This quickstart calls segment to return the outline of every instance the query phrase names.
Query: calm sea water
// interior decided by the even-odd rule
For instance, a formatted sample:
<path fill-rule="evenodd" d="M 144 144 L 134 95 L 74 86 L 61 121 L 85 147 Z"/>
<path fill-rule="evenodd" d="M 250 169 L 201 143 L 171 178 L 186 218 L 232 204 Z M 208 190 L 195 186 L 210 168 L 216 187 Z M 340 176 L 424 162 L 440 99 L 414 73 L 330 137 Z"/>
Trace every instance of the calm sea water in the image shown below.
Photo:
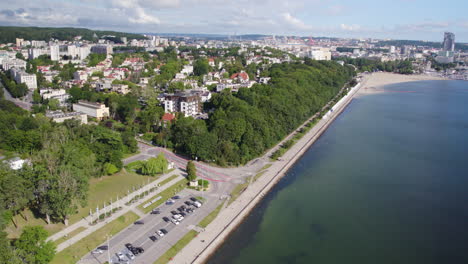
<path fill-rule="evenodd" d="M 468 263 L 468 82 L 458 81 L 425 81 L 386 86 L 388 92 L 356 98 L 313 146 L 259 205 L 256 209 L 217 252 L 208 263 L 269 263 L 357 263 L 361 264 L 392 263 Z"/>

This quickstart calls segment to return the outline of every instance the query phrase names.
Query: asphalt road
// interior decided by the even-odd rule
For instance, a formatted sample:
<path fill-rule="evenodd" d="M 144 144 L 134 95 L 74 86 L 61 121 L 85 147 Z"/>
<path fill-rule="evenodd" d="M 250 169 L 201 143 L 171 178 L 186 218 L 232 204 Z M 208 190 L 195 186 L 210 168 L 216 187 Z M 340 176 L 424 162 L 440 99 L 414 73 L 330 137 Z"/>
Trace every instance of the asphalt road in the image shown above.
<path fill-rule="evenodd" d="M 88 254 L 81 259 L 79 263 L 87 263 L 92 264 L 105 263 L 110 255 L 112 263 L 128 263 L 118 261 L 116 252 L 126 252 L 125 244 L 130 243 L 135 247 L 141 247 L 146 251 L 140 254 L 133 260 L 129 260 L 129 263 L 142 264 L 152 264 L 156 260 L 176 243 L 189 231 L 195 226 L 223 201 L 214 195 L 204 195 L 205 201 L 200 208 L 195 209 L 193 213 L 189 214 L 177 226 L 171 222 L 167 223 L 161 219 L 165 216 L 171 218 L 172 215 L 170 211 L 175 210 L 182 205 L 190 198 L 195 196 L 190 190 L 184 190 L 178 194 L 182 198 L 174 201 L 176 202 L 171 205 L 164 204 L 159 207 L 161 214 L 149 214 L 139 220 L 143 221 L 144 225 L 132 225 L 113 237 L 109 241 L 109 252 L 105 251 L 101 254 Z M 165 228 L 169 233 L 162 237 L 158 236 L 154 231 Z M 148 238 L 154 234 L 159 239 L 154 242 Z M 195 208 L 193 205 L 189 207 Z"/>

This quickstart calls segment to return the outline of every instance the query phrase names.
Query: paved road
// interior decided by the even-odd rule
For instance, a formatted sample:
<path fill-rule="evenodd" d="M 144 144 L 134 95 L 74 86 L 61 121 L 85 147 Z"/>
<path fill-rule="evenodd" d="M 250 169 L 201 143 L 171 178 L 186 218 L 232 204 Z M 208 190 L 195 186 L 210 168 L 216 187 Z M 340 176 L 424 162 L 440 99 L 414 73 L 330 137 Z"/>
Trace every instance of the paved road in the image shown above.
<path fill-rule="evenodd" d="M 4 88 L 2 83 L 0 81 L 0 88 L 3 89 L 4 93 L 4 98 L 7 100 L 12 102 L 18 106 L 26 110 L 30 111 L 32 107 L 32 104 L 26 101 L 23 101 L 19 99 L 13 98 L 9 92 Z M 27 99 L 31 97 L 29 94 L 28 96 L 24 97 Z"/>
<path fill-rule="evenodd" d="M 130 243 L 134 246 L 143 248 L 145 252 L 136 257 L 135 260 L 131 260 L 130 263 L 141 264 L 152 263 L 176 243 L 190 230 L 194 228 L 199 222 L 222 202 L 218 197 L 211 195 L 206 195 L 202 208 L 195 209 L 193 213 L 187 215 L 185 219 L 178 225 L 164 222 L 162 218 L 165 216 L 171 218 L 170 211 L 175 210 L 182 205 L 191 197 L 198 195 L 189 190 L 184 190 L 178 195 L 182 197 L 171 205 L 164 204 L 158 207 L 162 214 L 148 214 L 139 220 L 144 221 L 144 225 L 133 225 L 124 230 L 110 239 L 108 252 L 106 251 L 102 254 L 88 254 L 77 263 L 84 264 L 94 264 L 105 263 L 110 255 L 112 263 L 118 263 L 116 252 L 126 252 L 125 244 Z M 169 233 L 161 238 L 154 232 L 163 228 Z M 148 238 L 154 234 L 159 239 L 154 242 Z M 195 208 L 193 205 L 189 208 Z"/>

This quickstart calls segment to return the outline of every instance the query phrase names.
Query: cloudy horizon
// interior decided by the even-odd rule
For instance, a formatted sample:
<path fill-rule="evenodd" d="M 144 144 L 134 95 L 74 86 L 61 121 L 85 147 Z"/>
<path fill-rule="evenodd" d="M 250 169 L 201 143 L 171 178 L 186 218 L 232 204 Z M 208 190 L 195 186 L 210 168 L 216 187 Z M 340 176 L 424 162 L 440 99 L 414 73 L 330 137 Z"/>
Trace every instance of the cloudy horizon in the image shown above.
<path fill-rule="evenodd" d="M 442 4 L 436 1 L 408 0 L 383 1 L 361 0 L 351 2 L 344 0 L 292 0 L 288 1 L 276 0 L 240 0 L 236 1 L 218 0 L 103 0 L 98 2 L 91 0 L 43 0 L 31 1 L 19 0 L 12 2 L 0 1 L 0 25 L 5 26 L 81 27 L 91 29 L 110 30 L 137 33 L 159 33 L 214 34 L 231 35 L 254 34 L 294 35 L 320 37 L 339 37 L 424 40 L 442 42 L 444 31 L 455 32 L 457 42 L 468 42 L 468 18 L 466 14 L 468 4 L 450 0 Z"/>

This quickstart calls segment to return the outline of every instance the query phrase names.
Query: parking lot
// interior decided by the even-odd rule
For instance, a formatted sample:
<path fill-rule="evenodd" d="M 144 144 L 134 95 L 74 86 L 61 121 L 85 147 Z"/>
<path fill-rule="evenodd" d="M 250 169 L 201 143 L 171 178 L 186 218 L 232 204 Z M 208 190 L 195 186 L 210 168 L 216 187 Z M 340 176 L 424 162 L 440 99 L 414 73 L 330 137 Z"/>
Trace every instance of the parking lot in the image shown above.
<path fill-rule="evenodd" d="M 112 263 L 152 263 L 156 260 L 170 248 L 192 228 L 196 225 L 219 204 L 219 200 L 212 197 L 206 196 L 200 208 L 194 207 L 192 199 L 196 198 L 187 189 L 178 194 L 181 199 L 175 199 L 173 204 L 165 203 L 158 207 L 159 214 L 149 214 L 138 220 L 142 222 L 141 224 L 134 224 L 113 237 L 109 239 L 109 248 L 100 252 L 89 253 L 81 259 L 79 263 L 106 263 L 110 257 Z M 164 221 L 163 217 L 173 220 L 173 213 L 180 213 L 181 206 L 185 206 L 185 210 L 181 210 L 186 216 L 177 225 L 170 221 L 168 222 Z M 168 233 L 161 236 L 155 232 L 162 230 Z M 127 255 L 131 250 L 137 253 L 133 260 L 131 254 Z M 145 251 L 140 253 L 134 248 L 140 248 Z M 188 200 L 192 205 L 185 204 Z M 119 260 L 117 253 L 121 253 Z M 130 243 L 131 247 L 125 245 Z M 105 243 L 100 246 L 108 245 Z M 96 250 L 94 248 L 89 251 Z"/>

